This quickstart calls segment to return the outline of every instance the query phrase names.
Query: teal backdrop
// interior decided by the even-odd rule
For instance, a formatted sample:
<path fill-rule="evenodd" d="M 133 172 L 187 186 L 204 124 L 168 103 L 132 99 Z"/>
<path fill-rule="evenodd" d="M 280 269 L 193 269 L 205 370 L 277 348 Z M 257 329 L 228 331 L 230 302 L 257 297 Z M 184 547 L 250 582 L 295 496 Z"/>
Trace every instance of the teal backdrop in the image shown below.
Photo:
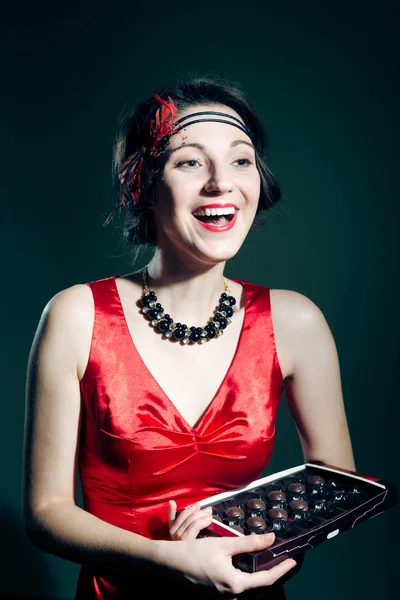
<path fill-rule="evenodd" d="M 269 214 L 262 228 L 251 234 L 240 252 L 227 265 L 226 274 L 275 288 L 293 289 L 309 297 L 323 310 L 338 347 L 345 401 L 358 471 L 399 483 L 398 303 L 399 251 L 399 3 L 390 0 L 217 2 L 181 3 L 89 0 L 81 2 L 47 4 L 23 0 L 11 7 L 3 5 L 1 23 L 1 209 L 3 398 L 0 535 L 3 549 L 0 565 L 0 597 L 73 598 L 79 566 L 35 549 L 25 537 L 21 508 L 21 479 L 25 381 L 28 353 L 42 311 L 52 295 L 72 285 L 131 270 L 129 249 L 122 244 L 118 219 L 114 226 L 102 227 L 103 219 L 116 201 L 111 175 L 111 152 L 119 114 L 126 104 L 133 104 L 154 88 L 194 74 L 216 74 L 239 82 L 264 120 L 270 140 L 269 165 L 283 187 L 284 198 Z M 399 511 L 398 506 L 308 552 L 301 572 L 287 585 L 288 599 L 337 600 L 392 598 L 397 588 Z M 303 463 L 297 435 L 284 395 L 279 410 L 274 454 L 266 474 Z M 140 266 L 149 257 L 143 256 L 135 266 Z"/>

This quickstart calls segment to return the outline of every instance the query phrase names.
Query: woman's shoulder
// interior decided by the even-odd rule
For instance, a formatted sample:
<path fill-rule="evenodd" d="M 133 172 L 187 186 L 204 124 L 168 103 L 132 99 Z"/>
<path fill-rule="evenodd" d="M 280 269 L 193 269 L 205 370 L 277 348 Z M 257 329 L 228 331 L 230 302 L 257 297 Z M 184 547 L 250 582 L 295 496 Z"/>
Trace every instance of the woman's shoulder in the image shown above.
<path fill-rule="evenodd" d="M 298 291 L 290 289 L 274 288 L 270 287 L 266 284 L 261 284 L 249 280 L 238 278 L 232 279 L 236 285 L 241 285 L 245 287 L 255 289 L 262 293 L 269 293 L 272 312 L 276 318 L 282 317 L 285 321 L 292 316 L 294 322 L 298 323 L 300 319 L 308 319 L 316 316 L 321 315 L 321 311 L 315 302 L 308 296 Z"/>
<path fill-rule="evenodd" d="M 76 334 L 83 335 L 86 329 L 90 329 L 93 324 L 94 318 L 94 299 L 90 286 L 85 282 L 80 283 L 75 283 L 56 292 L 48 299 L 42 311 L 41 322 L 46 325 L 46 328 L 56 329 L 59 331 L 69 332 L 70 335 Z"/>
<path fill-rule="evenodd" d="M 61 289 L 55 293 L 48 300 L 44 310 L 51 313 L 67 311 L 69 312 L 73 311 L 74 313 L 82 311 L 93 303 L 90 287 L 87 283 L 81 282 L 83 283 L 76 283 Z"/>
<path fill-rule="evenodd" d="M 92 311 L 94 306 L 93 293 L 91 288 L 97 285 L 106 285 L 115 279 L 116 275 L 106 276 L 72 284 L 56 292 L 48 301 L 45 307 L 45 311 L 56 313 L 66 311 L 75 315 L 84 313 L 88 311 Z"/>
<path fill-rule="evenodd" d="M 290 311 L 290 314 L 305 315 L 310 314 L 319 310 L 319 308 L 311 298 L 304 294 L 295 290 L 290 289 L 272 288 L 265 284 L 256 283 L 251 281 L 240 279 L 234 279 L 233 281 L 240 283 L 246 286 L 252 287 L 264 291 L 269 292 L 271 300 L 271 305 L 273 309 L 285 312 Z"/>
<path fill-rule="evenodd" d="M 324 325 L 325 321 L 321 311 L 314 301 L 306 295 L 294 290 L 286 289 L 278 289 L 272 288 L 270 292 L 271 311 L 277 350 L 284 378 L 289 377 L 293 374 L 297 353 L 304 351 L 304 342 L 309 338 L 311 333 L 322 329 Z"/>
<path fill-rule="evenodd" d="M 285 311 L 296 312 L 300 316 L 309 314 L 319 310 L 319 308 L 313 300 L 308 296 L 298 291 L 289 289 L 269 288 L 270 290 L 271 303 L 275 306 L 277 310 L 280 309 Z"/>
<path fill-rule="evenodd" d="M 307 324 L 324 319 L 323 313 L 317 302 L 307 295 L 295 290 L 281 289 L 271 289 L 270 292 L 272 309 L 288 318 L 292 317 L 294 322 L 298 325 L 301 324 Z"/>

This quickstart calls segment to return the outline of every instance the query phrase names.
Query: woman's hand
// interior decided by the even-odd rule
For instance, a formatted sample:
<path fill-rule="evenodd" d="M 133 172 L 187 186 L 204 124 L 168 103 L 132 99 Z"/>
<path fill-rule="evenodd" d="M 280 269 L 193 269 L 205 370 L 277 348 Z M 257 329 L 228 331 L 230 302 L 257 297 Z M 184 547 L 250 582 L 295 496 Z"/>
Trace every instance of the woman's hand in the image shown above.
<path fill-rule="evenodd" d="M 170 500 L 169 503 L 168 515 L 169 531 L 171 539 L 176 541 L 183 540 L 189 540 L 196 539 L 201 530 L 210 525 L 212 521 L 212 507 L 200 508 L 200 504 L 196 503 L 185 509 L 176 517 L 176 512 L 177 506 L 175 500 Z"/>
<path fill-rule="evenodd" d="M 186 539 L 182 539 L 179 544 L 173 544 L 173 551 L 170 547 L 167 552 L 166 561 L 169 566 L 182 572 L 186 578 L 194 583 L 214 588 L 223 593 L 227 592 L 235 597 L 248 589 L 271 586 L 297 564 L 293 559 L 287 558 L 281 563 L 269 569 L 250 573 L 244 571 L 234 566 L 234 556 L 244 553 L 258 551 L 268 548 L 274 543 L 275 538 L 274 533 L 233 537 L 217 537 L 213 536 L 193 539 L 194 532 L 199 529 L 206 519 L 199 515 L 199 507 L 194 505 L 187 510 L 184 522 L 190 522 L 183 535 L 187 535 Z M 174 502 L 171 508 L 171 515 L 174 509 Z M 176 528 L 178 532 L 182 524 Z M 191 526 L 192 533 L 188 534 Z"/>
<path fill-rule="evenodd" d="M 270 586 L 297 564 L 293 559 L 286 559 L 281 563 L 268 570 L 262 570 L 250 573 L 235 568 L 232 560 L 234 556 L 244 553 L 258 551 L 268 548 L 275 542 L 275 536 L 272 532 L 267 534 L 250 535 L 235 537 L 209 537 L 189 542 L 193 548 L 187 562 L 191 564 L 190 558 L 194 558 L 195 577 L 189 577 L 192 581 L 204 583 L 208 579 L 208 584 L 216 587 L 219 592 L 227 592 L 236 596 L 249 589 L 261 587 Z M 197 573 L 202 576 L 199 580 Z"/>
<path fill-rule="evenodd" d="M 196 503 L 183 510 L 176 516 L 177 504 L 172 499 L 169 503 L 168 518 L 171 540 L 182 541 L 183 545 L 179 545 L 179 566 L 179 570 L 183 570 L 186 578 L 198 584 L 214 587 L 220 592 L 228 592 L 235 595 L 239 594 L 248 589 L 269 586 L 273 584 L 297 564 L 293 559 L 287 559 L 268 570 L 264 570 L 252 573 L 247 573 L 233 566 L 233 556 L 243 553 L 263 550 L 269 547 L 274 543 L 275 537 L 273 533 L 268 534 L 233 537 L 207 537 L 196 539 L 200 531 L 208 526 L 212 520 L 212 507 L 200 508 L 200 504 Z"/>

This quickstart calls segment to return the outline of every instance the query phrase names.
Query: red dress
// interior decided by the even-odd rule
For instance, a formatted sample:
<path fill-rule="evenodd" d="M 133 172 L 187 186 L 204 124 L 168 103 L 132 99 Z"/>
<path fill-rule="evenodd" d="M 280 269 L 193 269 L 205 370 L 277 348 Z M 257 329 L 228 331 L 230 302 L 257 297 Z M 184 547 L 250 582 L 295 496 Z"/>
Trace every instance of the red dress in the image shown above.
<path fill-rule="evenodd" d="M 175 499 L 179 509 L 208 496 L 245 485 L 259 477 L 269 461 L 273 448 L 276 414 L 282 391 L 282 375 L 276 352 L 270 302 L 269 289 L 246 281 L 235 280 L 245 287 L 245 316 L 236 352 L 223 381 L 205 412 L 193 428 L 189 425 L 155 380 L 141 358 L 128 329 L 115 280 L 113 276 L 88 283 L 93 293 L 95 309 L 94 327 L 88 364 L 80 384 L 83 413 L 79 451 L 79 469 L 85 510 L 111 524 L 153 539 L 168 539 L 167 510 L 169 499 Z M 131 588 L 128 594 L 119 578 L 95 572 L 88 565 L 82 565 L 78 581 L 75 600 L 107 600 L 111 598 L 148 598 Z"/>

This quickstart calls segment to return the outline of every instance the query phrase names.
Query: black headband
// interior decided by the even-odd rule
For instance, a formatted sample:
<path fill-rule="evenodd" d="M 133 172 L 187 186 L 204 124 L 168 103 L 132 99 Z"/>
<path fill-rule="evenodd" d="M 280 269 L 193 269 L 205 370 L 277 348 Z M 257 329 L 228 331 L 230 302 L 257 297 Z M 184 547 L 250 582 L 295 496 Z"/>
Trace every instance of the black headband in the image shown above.
<path fill-rule="evenodd" d="M 227 113 L 211 111 L 204 111 L 200 112 L 192 113 L 181 118 L 174 123 L 173 133 L 176 133 L 182 129 L 192 124 L 203 122 L 219 122 L 224 123 L 235 126 L 242 131 L 252 140 L 252 136 L 250 130 L 246 127 L 242 121 L 235 117 Z M 202 115 L 213 115 L 222 116 L 228 118 L 229 120 L 224 119 L 210 118 L 206 118 L 196 119 L 185 124 L 181 125 L 178 125 L 186 120 Z"/>

